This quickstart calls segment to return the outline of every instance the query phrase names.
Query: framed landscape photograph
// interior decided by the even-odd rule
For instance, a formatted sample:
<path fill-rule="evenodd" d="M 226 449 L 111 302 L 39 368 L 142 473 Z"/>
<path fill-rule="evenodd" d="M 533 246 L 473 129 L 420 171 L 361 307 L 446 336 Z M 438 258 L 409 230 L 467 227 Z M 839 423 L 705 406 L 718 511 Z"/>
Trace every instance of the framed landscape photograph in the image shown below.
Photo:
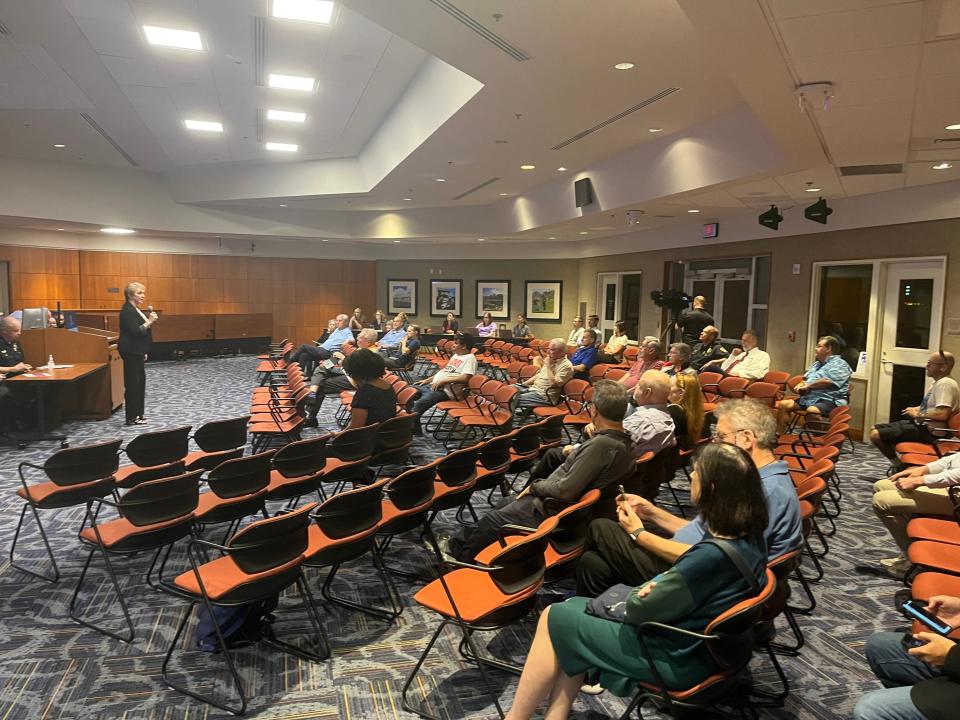
<path fill-rule="evenodd" d="M 456 317 L 462 316 L 462 280 L 431 280 L 431 316 L 445 316 L 449 312 L 453 312 Z"/>
<path fill-rule="evenodd" d="M 477 280 L 476 285 L 476 315 L 478 319 L 482 317 L 484 313 L 489 312 L 494 319 L 510 318 L 509 298 L 510 294 L 510 281 L 486 280 Z"/>
<path fill-rule="evenodd" d="M 525 314 L 528 321 L 535 322 L 561 322 L 562 292 L 562 281 L 525 281 Z"/>
<path fill-rule="evenodd" d="M 387 307 L 387 312 L 394 315 L 400 312 L 405 312 L 410 316 L 417 315 L 417 279 L 389 279 L 387 291 L 388 302 Z"/>

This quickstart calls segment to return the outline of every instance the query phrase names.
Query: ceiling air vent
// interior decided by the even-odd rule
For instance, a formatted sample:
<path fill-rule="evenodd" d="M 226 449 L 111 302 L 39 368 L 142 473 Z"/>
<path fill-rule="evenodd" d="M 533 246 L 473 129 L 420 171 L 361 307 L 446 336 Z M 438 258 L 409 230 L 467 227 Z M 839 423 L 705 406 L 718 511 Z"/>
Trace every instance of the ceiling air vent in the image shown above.
<path fill-rule="evenodd" d="M 839 168 L 842 176 L 857 176 L 870 175 L 899 174 L 903 172 L 903 165 L 898 163 L 896 164 L 860 165 L 850 166 L 842 166 Z"/>
<path fill-rule="evenodd" d="M 960 143 L 960 138 L 936 138 L 932 140 L 934 144 L 947 143 Z"/>
<path fill-rule="evenodd" d="M 81 117 L 98 133 L 132 166 L 137 167 L 140 166 L 91 116 L 86 113 L 81 113 Z"/>
<path fill-rule="evenodd" d="M 552 147 L 553 150 L 560 150 L 633 113 L 657 102 L 680 90 L 680 88 L 674 87 L 670 87 L 665 89 L 630 108 L 595 125 L 587 129 L 582 131 L 558 144 Z"/>
<path fill-rule="evenodd" d="M 459 200 L 479 190 L 492 184 L 501 179 L 500 177 L 494 177 L 472 188 L 453 198 L 455 200 Z"/>
<path fill-rule="evenodd" d="M 264 135 L 265 113 L 262 108 L 258 108 L 256 112 L 256 139 L 258 143 L 264 142 Z"/>
<path fill-rule="evenodd" d="M 0 34 L 4 35 L 8 35 L 12 34 L 8 27 L 6 26 L 1 22 L 0 23 Z"/>
<path fill-rule="evenodd" d="M 442 10 L 476 34 L 502 51 L 516 61 L 523 62 L 530 59 L 528 55 L 485 27 L 469 15 L 458 8 L 448 0 L 430 0 L 435 6 Z"/>
<path fill-rule="evenodd" d="M 252 46 L 254 79 L 256 86 L 266 86 L 265 60 L 267 39 L 267 23 L 265 18 L 261 16 L 254 16 L 251 18 Z"/>

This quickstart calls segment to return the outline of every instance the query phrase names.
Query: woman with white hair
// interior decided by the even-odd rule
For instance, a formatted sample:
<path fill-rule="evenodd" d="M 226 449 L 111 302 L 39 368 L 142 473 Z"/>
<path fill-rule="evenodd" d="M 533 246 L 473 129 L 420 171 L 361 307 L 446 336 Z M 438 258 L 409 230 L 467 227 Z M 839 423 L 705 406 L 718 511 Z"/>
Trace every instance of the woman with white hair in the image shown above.
<path fill-rule="evenodd" d="M 126 425 L 139 425 L 147 422 L 144 414 L 146 377 L 144 365 L 152 342 L 152 326 L 159 318 L 150 305 L 146 307 L 146 314 L 141 310 L 146 298 L 146 290 L 143 284 L 131 281 L 125 288 L 124 292 L 126 301 L 119 314 L 120 333 L 118 346 L 123 361 Z"/>

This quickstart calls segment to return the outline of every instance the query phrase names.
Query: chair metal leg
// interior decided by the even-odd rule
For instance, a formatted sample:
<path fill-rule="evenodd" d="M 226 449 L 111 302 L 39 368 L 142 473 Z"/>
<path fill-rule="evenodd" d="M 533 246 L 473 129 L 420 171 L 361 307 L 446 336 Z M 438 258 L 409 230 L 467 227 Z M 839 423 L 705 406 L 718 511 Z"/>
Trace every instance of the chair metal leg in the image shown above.
<path fill-rule="evenodd" d="M 449 621 L 444 618 L 439 625 L 429 641 L 424 651 L 418 660 L 413 670 L 403 686 L 401 694 L 402 705 L 403 709 L 414 713 L 430 720 L 440 720 L 439 716 L 431 714 L 428 712 L 415 706 L 408 700 L 407 695 L 409 689 L 419 672 L 429 653 Z"/>
<path fill-rule="evenodd" d="M 805 638 L 794 613 L 790 606 L 784 606 L 783 615 L 796 641 L 792 644 L 776 643 L 770 643 L 769 647 L 773 649 L 777 653 L 789 655 L 796 655 L 805 644 Z"/>
<path fill-rule="evenodd" d="M 373 563 L 388 592 L 388 598 L 391 606 L 388 610 L 374 606 L 366 605 L 335 595 L 331 591 L 332 582 L 340 566 L 339 564 L 331 566 L 321 589 L 322 596 L 329 602 L 339 606 L 358 611 L 392 622 L 402 612 L 402 606 L 398 608 L 394 596 L 395 588 L 391 589 L 392 581 L 384 570 L 376 551 L 376 547 L 371 550 Z"/>
<path fill-rule="evenodd" d="M 28 502 L 23 506 L 10 549 L 9 554 L 9 561 L 11 566 L 21 571 L 47 582 L 54 583 L 58 582 L 60 578 L 59 570 L 51 547 L 42 524 L 36 507 Z M 51 576 L 36 572 L 25 567 L 14 561 L 14 554 L 23 524 L 26 513 L 28 508 L 32 511 L 41 537 L 54 570 L 54 574 Z"/>
<path fill-rule="evenodd" d="M 792 612 L 804 614 L 811 614 L 818 604 L 813 593 L 807 578 L 801 573 L 798 566 L 794 571 L 794 575 L 800 584 L 809 601 L 808 607 L 802 607 L 791 605 L 788 606 Z"/>
<path fill-rule="evenodd" d="M 474 655 L 471 651 L 466 642 L 466 638 L 461 639 L 458 649 L 460 655 L 466 659 L 477 664 L 482 664 L 502 670 L 518 676 L 522 674 L 523 666 L 502 661 L 482 655 Z M 471 637 L 474 631 L 471 629 L 466 630 Z"/>
<path fill-rule="evenodd" d="M 748 706 L 755 714 L 754 705 L 765 708 L 777 708 L 782 707 L 790 691 L 789 682 L 778 659 L 770 644 L 765 644 L 764 647 L 768 655 L 778 677 L 781 688 L 779 692 L 768 691 L 751 688 L 748 693 L 751 697 L 761 698 L 761 702 L 757 703 L 752 703 Z"/>
<path fill-rule="evenodd" d="M 322 662 L 329 658 L 331 651 L 329 640 L 324 629 L 322 620 L 319 616 L 315 599 L 301 573 L 296 582 L 297 586 L 304 597 L 306 612 L 314 632 L 313 642 L 320 648 L 320 652 L 312 652 L 275 637 L 266 636 L 260 641 L 267 645 L 304 659 L 316 662 Z"/>
<path fill-rule="evenodd" d="M 172 681 L 168 674 L 168 665 L 194 609 L 200 603 L 193 600 L 180 623 L 162 664 L 162 677 L 166 685 L 175 690 L 202 702 L 226 711 L 234 715 L 243 715 L 247 706 L 247 699 L 244 693 L 241 679 L 236 669 L 233 659 L 217 623 L 212 623 L 216 632 L 220 648 L 221 648 L 235 688 L 240 697 L 241 702 L 239 707 L 229 705 L 216 699 L 211 696 L 198 693 Z M 212 619 L 214 617 L 211 604 L 205 597 L 202 601 Z"/>
<path fill-rule="evenodd" d="M 83 567 L 70 601 L 69 608 L 70 617 L 73 621 L 121 641 L 127 643 L 133 640 L 135 633 L 129 611 L 117 578 L 109 558 L 109 554 L 103 546 L 98 544 L 96 548 L 91 548 Z M 126 622 L 128 633 L 124 635 L 114 632 L 94 623 L 94 622 L 83 619 L 77 611 L 76 606 L 82 584 L 98 547 L 102 554 L 108 574 L 117 596 Z"/>

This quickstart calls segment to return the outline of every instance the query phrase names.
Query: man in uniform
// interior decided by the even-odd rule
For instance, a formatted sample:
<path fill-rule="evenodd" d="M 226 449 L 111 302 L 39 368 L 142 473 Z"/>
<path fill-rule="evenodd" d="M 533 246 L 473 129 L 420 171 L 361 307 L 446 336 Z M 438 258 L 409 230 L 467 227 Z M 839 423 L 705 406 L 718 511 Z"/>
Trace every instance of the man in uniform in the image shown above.
<path fill-rule="evenodd" d="M 21 334 L 21 321 L 11 315 L 0 319 L 0 375 L 5 376 L 12 373 L 22 373 L 33 368 L 24 362 L 24 356 L 19 341 Z M 7 386 L 0 383 L 0 423 L 11 420 L 17 415 L 18 407 L 14 392 Z M 1 426 L 0 429 L 9 429 Z"/>
<path fill-rule="evenodd" d="M 715 324 L 713 316 L 705 310 L 706 302 L 706 297 L 699 295 L 693 298 L 692 308 L 682 311 L 676 324 L 676 328 L 680 330 L 682 335 L 682 341 L 692 347 L 696 344 L 704 328 Z"/>

